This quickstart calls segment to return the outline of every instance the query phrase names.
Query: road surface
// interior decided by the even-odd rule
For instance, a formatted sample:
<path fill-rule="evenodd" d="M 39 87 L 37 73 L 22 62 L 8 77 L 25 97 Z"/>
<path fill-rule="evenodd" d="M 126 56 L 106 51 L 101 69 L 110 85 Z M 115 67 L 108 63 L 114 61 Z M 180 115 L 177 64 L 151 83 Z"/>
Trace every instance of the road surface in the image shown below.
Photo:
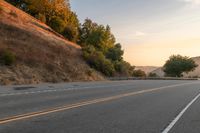
<path fill-rule="evenodd" d="M 200 81 L 195 81 L 145 80 L 136 80 L 134 81 L 114 81 L 96 82 L 74 83 L 52 84 L 47 84 L 23 86 L 0 86 L 0 133 L 200 133 Z"/>

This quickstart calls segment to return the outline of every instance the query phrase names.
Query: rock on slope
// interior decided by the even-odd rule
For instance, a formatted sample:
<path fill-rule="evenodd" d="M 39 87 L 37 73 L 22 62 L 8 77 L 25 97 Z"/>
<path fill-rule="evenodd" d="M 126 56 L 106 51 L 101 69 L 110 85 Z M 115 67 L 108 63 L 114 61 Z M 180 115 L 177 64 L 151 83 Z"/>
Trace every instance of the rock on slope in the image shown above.
<path fill-rule="evenodd" d="M 66 40 L 62 36 L 55 32 L 49 27 L 29 15 L 7 3 L 1 0 L 0 3 L 0 52 L 6 49 L 12 52 L 16 57 L 15 63 L 11 66 L 6 66 L 0 65 L 0 84 L 27 84 L 45 82 L 55 82 L 78 81 L 101 80 L 104 78 L 102 76 L 88 66 L 82 58 L 81 54 L 82 54 L 80 46 Z"/>

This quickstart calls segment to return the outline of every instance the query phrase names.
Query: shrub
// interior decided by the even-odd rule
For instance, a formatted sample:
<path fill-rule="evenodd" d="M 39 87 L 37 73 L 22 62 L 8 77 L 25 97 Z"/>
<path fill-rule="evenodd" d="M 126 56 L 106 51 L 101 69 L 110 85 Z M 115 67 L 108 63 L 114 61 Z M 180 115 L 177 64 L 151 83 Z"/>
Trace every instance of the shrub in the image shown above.
<path fill-rule="evenodd" d="M 46 16 L 40 13 L 37 15 L 36 14 L 36 18 L 41 21 L 41 22 L 46 23 Z"/>
<path fill-rule="evenodd" d="M 16 18 L 18 17 L 16 13 L 17 12 L 11 11 L 9 14 Z"/>
<path fill-rule="evenodd" d="M 7 50 L 3 51 L 0 55 L 0 62 L 4 65 L 10 66 L 14 63 L 16 59 L 14 54 L 11 52 Z"/>
<path fill-rule="evenodd" d="M 51 28 L 55 30 L 56 32 L 61 33 L 64 31 L 66 24 L 64 21 L 65 20 L 63 20 L 59 17 L 53 17 L 50 22 L 49 24 Z"/>
<path fill-rule="evenodd" d="M 140 70 L 136 70 L 133 72 L 133 76 L 136 77 L 146 77 L 146 73 L 144 71 Z"/>
<path fill-rule="evenodd" d="M 83 49 L 83 56 L 89 65 L 93 68 L 101 72 L 107 76 L 112 76 L 114 74 L 115 70 L 114 66 L 110 60 L 106 59 L 102 52 L 98 51 L 97 52 L 93 46 L 89 46 L 84 48 Z"/>
<path fill-rule="evenodd" d="M 68 39 L 70 41 L 76 42 L 78 37 L 78 33 L 76 29 L 77 28 L 75 28 L 72 26 L 66 26 L 63 32 L 62 31 L 62 35 Z"/>
<path fill-rule="evenodd" d="M 148 77 L 157 77 L 159 76 L 155 73 L 149 73 Z"/>
<path fill-rule="evenodd" d="M 131 64 L 127 62 L 122 60 L 123 61 L 118 61 L 114 62 L 114 66 L 117 73 L 118 72 L 120 75 L 125 76 L 132 76 L 133 72 L 135 67 L 133 66 L 131 66 Z"/>

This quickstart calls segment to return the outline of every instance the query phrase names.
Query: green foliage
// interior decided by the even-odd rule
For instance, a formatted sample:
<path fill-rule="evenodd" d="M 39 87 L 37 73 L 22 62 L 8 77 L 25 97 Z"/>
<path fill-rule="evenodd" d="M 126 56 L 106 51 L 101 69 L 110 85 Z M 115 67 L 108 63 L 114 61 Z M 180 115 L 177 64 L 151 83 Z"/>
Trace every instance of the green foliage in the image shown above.
<path fill-rule="evenodd" d="M 48 25 L 57 32 L 63 35 L 68 39 L 75 42 L 78 40 L 79 34 L 79 21 L 77 15 L 73 12 L 71 11 L 70 7 L 69 0 L 14 0 L 16 1 L 10 0 L 6 0 L 9 2 L 19 8 L 23 10 Z"/>
<path fill-rule="evenodd" d="M 86 19 L 84 23 L 81 27 L 80 32 L 80 39 L 79 43 L 83 45 L 90 45 L 94 46 L 97 50 L 102 51 L 104 53 L 106 53 L 108 49 L 114 46 L 115 40 L 114 36 L 113 35 L 109 26 L 98 25 L 98 24 L 93 22 L 89 19 Z"/>
<path fill-rule="evenodd" d="M 116 72 L 117 72 L 122 76 L 132 76 L 132 75 L 134 71 L 134 68 L 136 67 L 129 65 L 131 64 L 125 61 L 116 61 L 115 60 L 114 65 Z"/>
<path fill-rule="evenodd" d="M 196 70 L 194 69 L 198 66 L 193 59 L 185 56 L 177 55 L 173 55 L 168 59 L 170 60 L 167 60 L 163 68 L 164 72 L 165 72 L 166 76 L 175 77 L 182 77 L 182 73 L 185 72 L 187 73 L 191 71 Z"/>
<path fill-rule="evenodd" d="M 65 27 L 65 23 L 62 19 L 58 17 L 54 17 L 53 19 L 52 17 L 50 24 L 49 22 L 50 27 L 56 31 L 56 32 L 61 33 L 64 31 Z"/>
<path fill-rule="evenodd" d="M 20 8 L 25 1 L 26 0 L 5 0 L 8 2 L 19 8 Z"/>
<path fill-rule="evenodd" d="M 3 50 L 5 51 L 1 51 L 0 56 L 0 60 L 1 64 L 5 65 L 10 66 L 14 63 L 16 59 L 14 54 L 11 52 L 7 50 Z"/>
<path fill-rule="evenodd" d="M 65 37 L 71 41 L 76 42 L 78 42 L 79 37 L 79 33 L 80 25 L 77 15 L 73 12 L 71 12 L 68 19 L 67 20 L 67 26 L 66 26 L 64 31 L 66 31 L 62 33 Z"/>
<path fill-rule="evenodd" d="M 106 56 L 107 58 L 112 60 L 113 61 L 119 61 L 123 60 L 122 55 L 123 57 L 124 52 L 121 48 L 121 44 L 117 43 L 119 44 L 117 44 L 113 47 L 109 48 L 107 54 L 106 52 Z"/>
<path fill-rule="evenodd" d="M 46 16 L 44 14 L 38 13 L 40 14 L 36 15 L 36 18 L 41 21 L 41 22 L 46 23 Z"/>
<path fill-rule="evenodd" d="M 106 26 L 100 25 L 96 23 L 89 19 L 86 19 L 84 23 L 82 25 L 80 29 L 80 35 L 79 42 L 83 48 L 84 54 L 84 56 L 88 63 L 92 66 L 97 70 L 100 71 L 108 76 L 116 75 L 125 76 L 131 76 L 133 73 L 134 67 L 129 64 L 129 63 L 124 61 L 122 55 L 123 57 L 124 52 L 122 49 L 121 44 L 115 44 L 115 38 L 113 35 L 109 26 Z"/>
<path fill-rule="evenodd" d="M 148 77 L 157 77 L 159 76 L 155 73 L 149 73 Z"/>
<path fill-rule="evenodd" d="M 102 52 L 98 51 L 96 51 L 96 49 L 92 46 L 87 46 L 89 47 L 85 47 L 83 50 L 83 56 L 86 60 L 89 65 L 93 68 L 94 68 L 99 71 L 106 75 L 107 76 L 112 76 L 114 74 L 115 70 L 113 65 L 110 60 L 106 59 Z"/>
<path fill-rule="evenodd" d="M 69 0 L 14 0 L 16 1 L 10 0 L 5 0 L 28 13 L 48 25 L 57 32 L 61 34 L 66 38 L 71 41 L 79 43 L 83 49 L 83 56 L 89 65 L 99 71 L 108 76 L 118 75 L 131 76 L 135 68 L 123 60 L 123 56 L 124 52 L 122 49 L 121 44 L 115 44 L 115 38 L 111 31 L 111 29 L 108 25 L 106 26 L 98 24 L 87 18 L 84 23 L 81 25 L 76 14 L 71 11 L 70 7 Z"/>
<path fill-rule="evenodd" d="M 146 77 L 146 73 L 143 71 L 139 69 L 140 70 L 134 70 L 134 71 L 132 76 L 135 77 Z"/>

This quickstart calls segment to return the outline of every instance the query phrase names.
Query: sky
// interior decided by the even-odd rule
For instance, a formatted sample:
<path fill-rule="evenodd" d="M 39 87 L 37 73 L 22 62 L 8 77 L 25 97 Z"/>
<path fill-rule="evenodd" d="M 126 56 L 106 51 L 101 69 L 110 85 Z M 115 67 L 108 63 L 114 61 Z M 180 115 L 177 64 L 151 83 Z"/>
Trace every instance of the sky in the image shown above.
<path fill-rule="evenodd" d="M 179 54 L 191 57 L 200 56 L 200 0 L 71 0 L 71 6 L 72 10 L 76 12 L 81 22 L 84 22 L 85 18 L 89 18 L 98 23 L 106 25 L 110 25 L 112 31 L 116 38 L 117 42 L 121 43 L 124 50 L 124 59 L 129 62 L 133 65 L 138 66 L 162 66 L 169 57 L 171 55 L 175 54 Z"/>

